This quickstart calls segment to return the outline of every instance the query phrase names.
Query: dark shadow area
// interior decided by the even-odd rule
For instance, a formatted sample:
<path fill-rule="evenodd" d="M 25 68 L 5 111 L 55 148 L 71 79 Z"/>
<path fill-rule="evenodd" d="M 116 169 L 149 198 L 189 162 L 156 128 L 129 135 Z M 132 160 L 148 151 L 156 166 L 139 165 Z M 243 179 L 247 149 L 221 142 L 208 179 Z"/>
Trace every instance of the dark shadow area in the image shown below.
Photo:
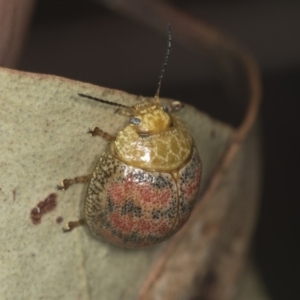
<path fill-rule="evenodd" d="M 300 121 L 300 92 L 299 88 L 300 72 L 300 67 L 279 71 L 264 73 L 264 101 L 262 107 L 262 114 L 263 130 L 262 134 L 264 151 L 264 179 L 260 217 L 256 233 L 254 248 L 255 257 L 259 266 L 261 273 L 273 299 L 299 299 L 300 292 L 299 279 L 300 262 L 299 257 L 300 250 L 299 237 L 300 195 L 299 191 L 300 145 L 299 141 Z"/>

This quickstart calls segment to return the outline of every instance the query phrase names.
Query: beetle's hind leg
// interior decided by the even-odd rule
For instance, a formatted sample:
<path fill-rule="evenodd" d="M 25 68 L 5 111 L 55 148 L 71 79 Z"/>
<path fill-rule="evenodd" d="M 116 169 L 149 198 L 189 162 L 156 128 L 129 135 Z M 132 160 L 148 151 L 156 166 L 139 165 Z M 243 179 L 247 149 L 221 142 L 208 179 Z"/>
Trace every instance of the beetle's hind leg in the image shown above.
<path fill-rule="evenodd" d="M 71 221 L 65 224 L 67 225 L 63 228 L 63 232 L 69 232 L 75 228 L 76 227 L 81 226 L 86 224 L 86 223 L 85 219 L 81 219 L 77 221 Z"/>
<path fill-rule="evenodd" d="M 91 174 L 87 174 L 89 175 L 75 177 L 74 179 L 66 179 L 62 180 L 61 185 L 58 185 L 57 188 L 59 190 L 66 190 L 72 185 L 78 183 L 85 183 L 89 181 L 92 177 L 92 172 Z"/>
<path fill-rule="evenodd" d="M 115 137 L 114 137 L 100 129 L 101 128 L 95 127 L 93 130 L 89 129 L 88 133 L 92 135 L 93 136 L 100 136 L 107 141 L 111 141 L 115 140 Z"/>

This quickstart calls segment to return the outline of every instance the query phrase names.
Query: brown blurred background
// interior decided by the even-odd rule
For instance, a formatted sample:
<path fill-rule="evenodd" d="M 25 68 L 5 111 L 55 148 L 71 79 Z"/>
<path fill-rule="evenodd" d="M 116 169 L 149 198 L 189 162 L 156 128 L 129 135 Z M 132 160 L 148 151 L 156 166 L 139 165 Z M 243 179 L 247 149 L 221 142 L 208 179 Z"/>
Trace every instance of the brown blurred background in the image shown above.
<path fill-rule="evenodd" d="M 262 108 L 262 133 L 264 164 L 264 178 L 262 195 L 261 212 L 253 246 L 253 256 L 272 299 L 300 299 L 299 272 L 300 268 L 299 257 L 300 252 L 299 233 L 300 199 L 299 195 L 300 165 L 299 159 L 300 99 L 299 85 L 300 77 L 300 0 L 294 0 L 252 0 L 206 1 L 177 0 L 171 2 L 194 15 L 204 19 L 233 35 L 250 49 L 258 61 L 262 69 L 264 94 Z M 19 66 L 20 70 L 53 74 L 127 91 L 131 93 L 151 96 L 155 93 L 158 77 L 166 47 L 166 36 L 161 36 L 153 30 L 138 23 L 115 14 L 96 3 L 85 0 L 39 0 L 25 48 Z M 173 50 L 160 95 L 188 102 L 217 118 L 235 125 L 240 121 L 229 104 L 217 71 L 205 58 L 190 52 L 176 42 L 175 31 Z"/>

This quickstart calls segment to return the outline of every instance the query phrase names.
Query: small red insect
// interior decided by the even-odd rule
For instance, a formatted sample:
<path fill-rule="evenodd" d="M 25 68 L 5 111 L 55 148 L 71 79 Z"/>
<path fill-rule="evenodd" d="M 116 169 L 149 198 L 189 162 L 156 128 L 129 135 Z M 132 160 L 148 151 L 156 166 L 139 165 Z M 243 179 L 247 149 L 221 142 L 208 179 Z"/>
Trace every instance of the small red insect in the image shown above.
<path fill-rule="evenodd" d="M 132 106 L 115 103 L 82 94 L 80 96 L 119 107 L 118 113 L 130 116 L 129 124 L 119 131 L 115 137 L 103 131 L 97 127 L 89 131 L 93 136 L 100 136 L 111 143 L 108 151 L 101 156 L 92 174 L 71 179 L 64 179 L 59 189 L 66 189 L 72 184 L 82 182 L 89 182 L 85 203 L 85 219 L 74 222 L 68 222 L 65 231 L 69 231 L 78 225 L 87 224 L 92 233 L 97 237 L 101 237 L 121 247 L 136 248 L 148 246 L 163 241 L 179 230 L 187 220 L 194 206 L 199 189 L 202 168 L 200 159 L 187 126 L 181 119 L 173 114 L 182 107 L 181 103 L 175 102 L 169 107 L 161 106 L 159 99 L 159 95 L 161 83 L 171 49 L 171 30 L 169 25 L 169 35 L 167 52 L 159 80 L 158 88 L 154 100 L 142 102 Z"/>
<path fill-rule="evenodd" d="M 32 223 L 36 225 L 41 223 L 41 219 L 44 214 L 49 212 L 53 210 L 57 205 L 57 194 L 53 193 L 52 193 L 46 197 L 44 201 L 39 202 L 37 206 L 31 210 L 30 216 L 32 221 Z"/>

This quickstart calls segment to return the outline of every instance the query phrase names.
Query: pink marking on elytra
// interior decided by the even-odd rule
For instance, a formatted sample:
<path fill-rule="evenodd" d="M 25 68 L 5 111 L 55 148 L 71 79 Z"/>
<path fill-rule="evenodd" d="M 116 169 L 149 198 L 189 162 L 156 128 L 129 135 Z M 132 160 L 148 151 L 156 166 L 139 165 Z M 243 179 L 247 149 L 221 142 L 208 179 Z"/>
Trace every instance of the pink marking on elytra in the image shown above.
<path fill-rule="evenodd" d="M 142 234 L 144 233 L 148 233 L 152 231 L 150 230 L 153 230 L 153 222 L 148 221 L 150 220 L 146 220 L 140 219 L 142 220 L 138 220 L 138 225 Z"/>
<path fill-rule="evenodd" d="M 134 225 L 134 224 L 131 219 L 132 217 L 121 215 L 117 213 L 111 213 L 110 218 L 111 223 L 113 226 L 114 227 L 119 230 L 123 233 L 128 233 L 132 232 Z"/>
<path fill-rule="evenodd" d="M 108 193 L 111 200 L 117 205 L 122 205 L 122 204 L 124 201 L 124 197 L 126 193 L 125 192 L 124 185 L 121 183 L 113 183 L 110 187 Z"/>
<path fill-rule="evenodd" d="M 160 220 L 159 223 L 149 219 L 135 218 L 129 215 L 121 215 L 114 212 L 110 214 L 110 221 L 112 226 L 117 230 L 125 234 L 129 234 L 133 232 L 137 232 L 144 237 L 150 233 L 155 233 L 160 235 L 167 233 L 170 229 L 167 221 Z"/>
<path fill-rule="evenodd" d="M 144 203 L 151 203 L 154 205 L 166 205 L 172 201 L 172 192 L 168 189 L 155 189 L 151 184 L 147 183 L 140 183 L 133 181 L 132 176 L 128 176 L 124 183 L 119 182 L 115 182 L 111 184 L 108 192 L 111 200 L 113 202 L 117 205 L 123 205 L 124 201 L 130 199 L 137 203 L 143 204 Z"/>
<path fill-rule="evenodd" d="M 183 183 L 183 198 L 187 200 L 188 201 L 193 201 L 197 194 L 199 188 L 200 176 L 200 169 L 197 169 L 197 170 L 194 175 L 194 178 L 188 182 L 187 181 L 184 185 Z"/>
<path fill-rule="evenodd" d="M 159 224 L 158 225 L 158 226 L 157 230 L 159 234 L 159 235 L 163 235 L 169 232 L 170 228 L 167 224 L 163 223 Z"/>

